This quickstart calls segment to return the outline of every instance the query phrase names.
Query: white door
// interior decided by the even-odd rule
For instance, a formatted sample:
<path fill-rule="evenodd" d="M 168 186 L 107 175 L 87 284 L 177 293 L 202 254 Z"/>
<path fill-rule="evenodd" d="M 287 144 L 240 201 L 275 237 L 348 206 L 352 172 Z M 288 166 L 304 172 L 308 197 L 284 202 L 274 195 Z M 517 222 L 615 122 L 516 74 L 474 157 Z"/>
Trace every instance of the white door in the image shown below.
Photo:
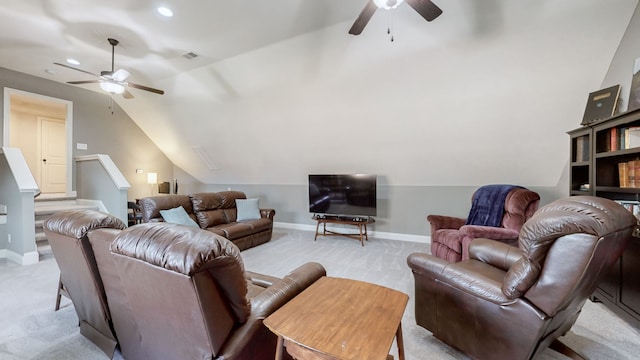
<path fill-rule="evenodd" d="M 42 193 L 64 193 L 66 189 L 66 127 L 64 121 L 56 119 L 42 117 L 38 117 L 39 132 L 40 140 L 40 167 L 41 171 L 40 186 Z"/>

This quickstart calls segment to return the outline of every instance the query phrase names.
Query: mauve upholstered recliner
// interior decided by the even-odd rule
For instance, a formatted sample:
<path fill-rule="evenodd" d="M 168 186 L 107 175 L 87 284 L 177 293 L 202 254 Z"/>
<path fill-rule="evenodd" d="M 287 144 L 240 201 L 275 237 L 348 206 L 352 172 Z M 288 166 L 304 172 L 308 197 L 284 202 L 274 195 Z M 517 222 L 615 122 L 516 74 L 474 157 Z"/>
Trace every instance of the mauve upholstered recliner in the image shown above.
<path fill-rule="evenodd" d="M 619 258 L 637 225 L 637 219 L 622 206 L 608 199 L 588 196 L 578 196 L 556 201 L 539 209 L 524 225 L 519 235 L 518 247 L 487 239 L 477 239 L 471 242 L 469 260 L 452 263 L 428 254 L 414 253 L 406 259 L 415 277 L 415 315 L 417 324 L 432 332 L 434 336 L 475 359 L 531 359 L 550 346 L 554 347 L 557 338 L 567 333 L 577 319 L 584 304 L 608 270 Z"/>
<path fill-rule="evenodd" d="M 524 188 L 513 188 L 507 195 L 504 204 L 504 210 L 501 225 L 497 227 L 474 225 L 465 225 L 467 219 L 440 215 L 429 215 L 427 219 L 431 228 L 431 254 L 450 262 L 454 262 L 469 259 L 468 247 L 472 240 L 476 238 L 486 238 L 500 241 L 516 246 L 518 234 L 522 226 L 538 209 L 540 197 L 537 193 Z"/>

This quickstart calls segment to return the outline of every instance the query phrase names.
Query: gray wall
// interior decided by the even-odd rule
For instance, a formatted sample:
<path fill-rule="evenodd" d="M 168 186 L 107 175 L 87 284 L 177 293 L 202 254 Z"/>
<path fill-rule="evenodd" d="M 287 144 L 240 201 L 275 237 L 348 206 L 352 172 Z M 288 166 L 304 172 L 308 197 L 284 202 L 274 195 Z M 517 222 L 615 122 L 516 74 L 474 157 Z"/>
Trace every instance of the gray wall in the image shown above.
<path fill-rule="evenodd" d="M 147 172 L 158 172 L 158 181 L 170 181 L 174 176 L 174 167 L 172 163 L 118 105 L 114 102 L 113 115 L 109 105 L 109 97 L 105 94 L 24 74 L 0 67 L 0 88 L 6 87 L 66 100 L 73 102 L 73 156 L 92 154 L 105 154 L 109 155 L 131 185 L 129 192 L 129 200 L 149 195 L 151 190 L 146 181 Z M 76 143 L 84 143 L 88 145 L 88 150 L 76 150 Z M 4 104 L 0 101 L 0 113 L 4 112 Z M 137 174 L 135 169 L 144 169 L 144 174 Z M 75 179 L 75 164 L 72 175 Z M 0 119 L 1 124 L 5 119 Z M 75 182 L 72 188 L 75 190 Z"/>
<path fill-rule="evenodd" d="M 424 236 L 428 236 L 430 230 L 425 217 L 430 214 L 441 214 L 466 218 L 471 204 L 471 197 L 477 186 L 390 186 L 378 183 L 378 214 L 375 218 L 376 222 L 371 226 L 371 230 L 381 232 Z M 205 185 L 193 191 L 222 191 L 230 189 L 246 192 L 247 197 L 259 197 L 261 208 L 274 208 L 276 211 L 275 222 L 309 225 L 315 225 L 308 210 L 308 192 L 307 185 L 271 185 L 267 184 L 249 185 L 228 185 Z M 568 192 L 568 182 L 564 181 L 556 187 L 540 187 L 521 185 L 539 193 L 541 197 L 541 204 L 546 204 L 554 200 L 565 196 Z"/>

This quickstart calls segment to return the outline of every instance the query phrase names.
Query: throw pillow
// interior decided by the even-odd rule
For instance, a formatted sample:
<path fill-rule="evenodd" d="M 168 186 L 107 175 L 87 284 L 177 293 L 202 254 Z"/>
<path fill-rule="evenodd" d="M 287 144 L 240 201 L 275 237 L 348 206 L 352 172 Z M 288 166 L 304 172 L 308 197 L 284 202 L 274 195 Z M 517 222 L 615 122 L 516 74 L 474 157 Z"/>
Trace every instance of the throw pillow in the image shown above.
<path fill-rule="evenodd" d="M 252 198 L 250 199 L 236 199 L 237 215 L 237 221 L 255 219 L 260 219 L 261 217 L 259 206 L 259 198 Z"/>
<path fill-rule="evenodd" d="M 183 207 L 181 206 L 168 210 L 160 210 L 160 213 L 163 218 L 165 222 L 179 224 L 199 228 L 198 224 L 191 218 Z"/>

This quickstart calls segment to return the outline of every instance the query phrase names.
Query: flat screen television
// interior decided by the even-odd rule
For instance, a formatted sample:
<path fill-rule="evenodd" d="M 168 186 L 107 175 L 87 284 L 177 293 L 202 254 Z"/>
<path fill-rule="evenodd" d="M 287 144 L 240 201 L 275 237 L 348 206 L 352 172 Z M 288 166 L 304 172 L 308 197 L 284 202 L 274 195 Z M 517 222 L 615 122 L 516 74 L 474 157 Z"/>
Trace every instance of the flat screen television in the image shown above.
<path fill-rule="evenodd" d="M 317 214 L 325 214 L 339 216 L 377 216 L 377 197 L 376 188 L 377 176 L 366 174 L 337 174 L 335 175 L 309 175 L 309 212 Z"/>

